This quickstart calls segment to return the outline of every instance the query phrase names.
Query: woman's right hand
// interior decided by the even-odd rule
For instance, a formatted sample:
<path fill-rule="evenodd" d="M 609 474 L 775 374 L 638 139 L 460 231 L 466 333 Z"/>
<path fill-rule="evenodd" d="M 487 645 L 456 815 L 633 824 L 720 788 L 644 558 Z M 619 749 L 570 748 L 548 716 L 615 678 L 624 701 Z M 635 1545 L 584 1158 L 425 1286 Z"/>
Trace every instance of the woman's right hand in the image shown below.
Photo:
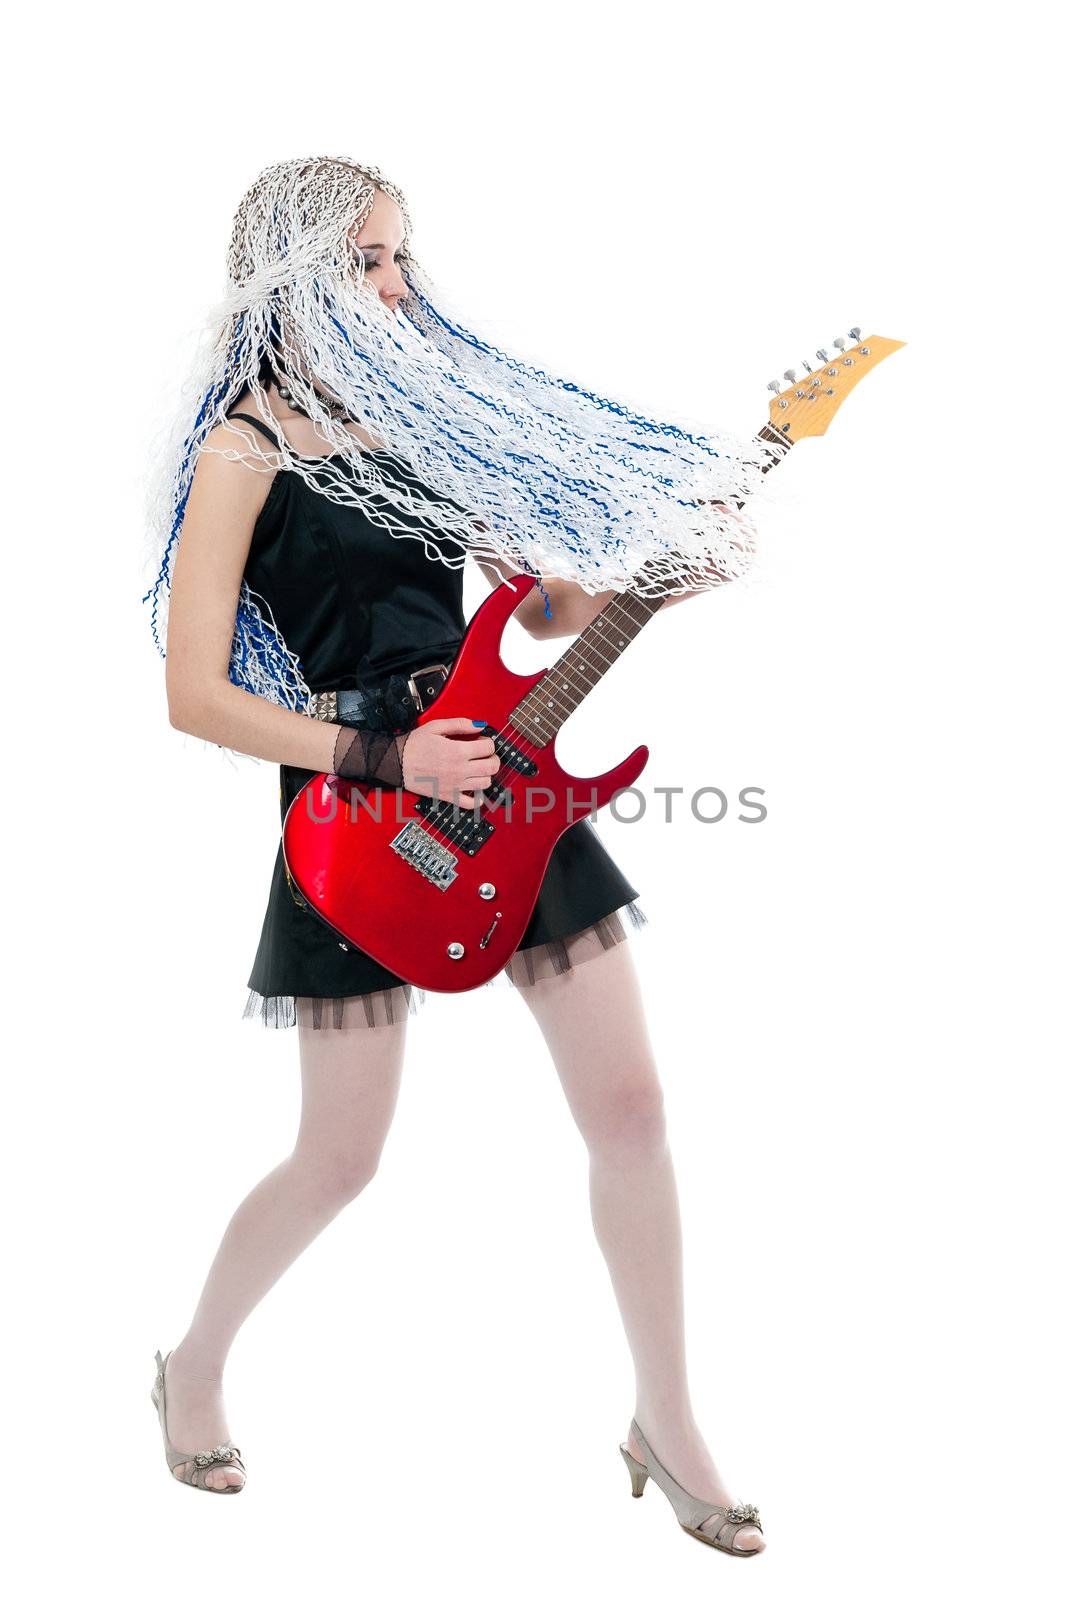
<path fill-rule="evenodd" d="M 475 722 L 466 717 L 436 719 L 421 724 L 406 735 L 402 755 L 404 789 L 473 810 L 477 796 L 466 791 L 482 791 L 488 788 L 501 765 L 491 738 L 481 733 Z"/>

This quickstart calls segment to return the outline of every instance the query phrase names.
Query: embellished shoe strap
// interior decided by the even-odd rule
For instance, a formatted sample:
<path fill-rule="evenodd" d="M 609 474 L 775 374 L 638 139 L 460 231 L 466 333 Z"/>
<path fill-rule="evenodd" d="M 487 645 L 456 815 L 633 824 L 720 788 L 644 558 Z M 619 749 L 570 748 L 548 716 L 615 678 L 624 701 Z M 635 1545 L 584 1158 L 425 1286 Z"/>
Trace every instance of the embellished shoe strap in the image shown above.
<path fill-rule="evenodd" d="M 171 1472 L 176 1474 L 176 1470 L 184 1465 L 185 1471 L 181 1476 L 183 1481 L 199 1488 L 212 1488 L 206 1482 L 206 1474 L 217 1467 L 228 1467 L 238 1470 L 246 1481 L 247 1469 L 240 1455 L 239 1448 L 231 1443 L 205 1451 L 200 1451 L 193 1454 L 178 1456 L 170 1462 Z M 220 1487 L 214 1492 L 224 1492 Z M 240 1485 L 229 1485 L 234 1489 Z"/>
<path fill-rule="evenodd" d="M 757 1514 L 753 1516 L 742 1516 L 734 1514 L 745 1509 L 743 1507 L 715 1508 L 710 1526 L 688 1530 L 731 1553 L 750 1554 L 750 1551 L 736 1547 L 736 1539 L 743 1526 L 749 1523 L 761 1529 L 761 1524 Z"/>
<path fill-rule="evenodd" d="M 689 1515 L 681 1519 L 684 1526 L 693 1531 L 700 1529 L 716 1542 L 721 1543 L 731 1549 L 742 1526 L 750 1524 L 762 1530 L 758 1509 L 754 1506 L 739 1504 L 729 1507 L 714 1504 L 691 1497 L 692 1503 Z M 715 1518 L 715 1525 L 709 1531 L 702 1525 Z"/>
<path fill-rule="evenodd" d="M 206 1451 L 199 1451 L 183 1457 L 183 1460 L 193 1462 L 197 1467 L 206 1468 L 218 1464 L 234 1464 L 244 1470 L 244 1465 L 240 1455 L 240 1448 L 230 1442 Z"/>

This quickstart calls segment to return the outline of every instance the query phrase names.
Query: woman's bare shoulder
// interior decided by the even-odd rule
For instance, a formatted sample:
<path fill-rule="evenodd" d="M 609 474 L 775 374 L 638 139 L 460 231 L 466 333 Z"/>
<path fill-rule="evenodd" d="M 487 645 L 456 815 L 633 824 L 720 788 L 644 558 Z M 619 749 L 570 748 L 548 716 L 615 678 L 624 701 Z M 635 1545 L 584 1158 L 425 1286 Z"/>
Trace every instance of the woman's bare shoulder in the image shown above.
<path fill-rule="evenodd" d="M 197 459 L 193 480 L 193 494 L 201 501 L 206 496 L 223 501 L 229 506 L 257 512 L 265 502 L 273 482 L 282 464 L 278 453 L 269 440 L 248 422 L 231 415 L 215 425 L 205 437 Z"/>

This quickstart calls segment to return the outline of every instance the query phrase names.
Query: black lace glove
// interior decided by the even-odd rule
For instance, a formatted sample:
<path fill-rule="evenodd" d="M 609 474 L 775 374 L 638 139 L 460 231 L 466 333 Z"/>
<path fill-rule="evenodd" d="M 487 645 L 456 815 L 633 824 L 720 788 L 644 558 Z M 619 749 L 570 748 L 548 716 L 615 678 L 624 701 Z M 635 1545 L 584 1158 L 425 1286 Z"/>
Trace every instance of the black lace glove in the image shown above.
<path fill-rule="evenodd" d="M 334 748 L 333 771 L 337 776 L 399 789 L 404 787 L 402 761 L 403 751 L 409 732 L 394 734 L 370 728 L 340 726 Z"/>

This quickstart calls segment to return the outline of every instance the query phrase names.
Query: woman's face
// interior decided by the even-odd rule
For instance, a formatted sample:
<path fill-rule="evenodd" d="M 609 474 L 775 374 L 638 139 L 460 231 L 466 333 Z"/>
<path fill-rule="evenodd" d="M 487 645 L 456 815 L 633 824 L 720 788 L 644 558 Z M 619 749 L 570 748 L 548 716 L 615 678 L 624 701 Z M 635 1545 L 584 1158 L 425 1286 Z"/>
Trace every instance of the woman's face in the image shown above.
<path fill-rule="evenodd" d="M 367 283 L 376 289 L 382 301 L 392 312 L 409 291 L 401 269 L 406 259 L 402 246 L 404 242 L 404 229 L 401 214 L 395 202 L 381 190 L 375 190 L 375 198 L 369 217 L 352 236 L 365 258 L 365 276 Z"/>

